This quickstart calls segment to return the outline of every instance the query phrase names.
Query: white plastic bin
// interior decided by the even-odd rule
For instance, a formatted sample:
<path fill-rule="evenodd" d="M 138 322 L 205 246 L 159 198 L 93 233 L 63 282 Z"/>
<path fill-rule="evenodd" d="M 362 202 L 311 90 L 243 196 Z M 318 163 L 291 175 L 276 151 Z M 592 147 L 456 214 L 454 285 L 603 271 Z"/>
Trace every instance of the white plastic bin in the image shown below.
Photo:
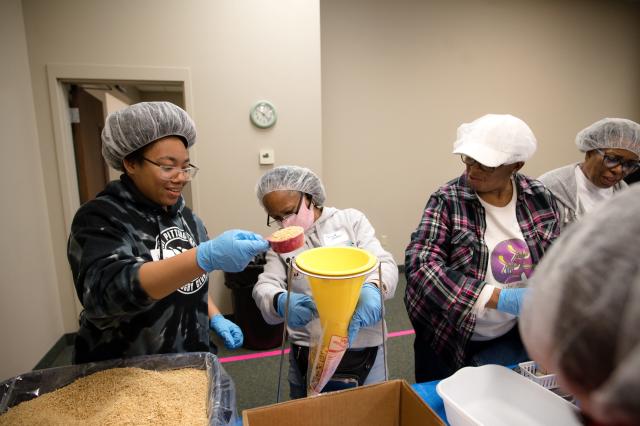
<path fill-rule="evenodd" d="M 438 384 L 436 390 L 443 400 L 448 421 L 453 426 L 481 425 L 494 426 L 540 426 L 561 425 L 566 426 L 581 425 L 575 414 L 575 407 L 563 399 L 508 368 L 497 365 L 487 365 L 479 367 L 464 367 Z"/>

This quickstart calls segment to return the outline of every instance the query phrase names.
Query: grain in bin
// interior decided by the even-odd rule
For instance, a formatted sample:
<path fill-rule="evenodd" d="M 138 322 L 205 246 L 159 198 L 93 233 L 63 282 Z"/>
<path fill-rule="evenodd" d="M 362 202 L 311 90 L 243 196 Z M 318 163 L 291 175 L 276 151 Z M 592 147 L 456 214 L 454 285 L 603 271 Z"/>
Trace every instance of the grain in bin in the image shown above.
<path fill-rule="evenodd" d="M 38 424 L 37 416 L 43 414 L 36 412 L 53 407 L 54 411 L 45 414 L 46 424 L 190 424 L 233 425 L 237 419 L 234 384 L 220 364 L 216 356 L 210 353 L 175 354 L 153 355 L 32 371 L 0 383 L 0 424 L 18 424 L 11 412 L 19 409 L 20 418 L 24 424 Z M 28 410 L 28 404 L 35 404 L 35 410 Z M 23 409 L 19 404 L 24 402 L 27 408 Z"/>

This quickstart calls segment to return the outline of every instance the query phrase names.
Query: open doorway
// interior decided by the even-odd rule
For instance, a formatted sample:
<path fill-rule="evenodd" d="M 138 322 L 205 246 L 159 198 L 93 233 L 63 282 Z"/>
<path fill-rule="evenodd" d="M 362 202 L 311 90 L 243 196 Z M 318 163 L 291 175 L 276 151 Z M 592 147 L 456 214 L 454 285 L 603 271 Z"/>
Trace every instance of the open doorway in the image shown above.
<path fill-rule="evenodd" d="M 84 80 L 80 81 L 64 81 L 62 85 L 68 100 L 70 121 L 78 189 L 79 205 L 92 199 L 101 192 L 109 181 L 118 179 L 121 172 L 109 167 L 102 157 L 101 150 L 101 134 L 106 117 L 110 114 L 135 103 L 147 101 L 168 101 L 185 109 L 184 89 L 181 83 L 136 82 L 126 81 L 97 81 Z M 183 196 L 188 207 L 193 207 L 191 186 L 190 182 L 184 187 Z"/>
<path fill-rule="evenodd" d="M 55 149 L 64 227 L 60 231 L 60 235 L 69 235 L 73 218 L 81 203 L 78 163 L 73 139 L 72 122 L 76 115 L 70 107 L 71 87 L 75 85 L 100 102 L 103 121 L 109 113 L 133 103 L 144 101 L 170 101 L 181 107 L 190 113 L 192 109 L 192 100 L 191 77 L 189 68 L 169 67 L 137 67 L 79 64 L 47 64 L 46 69 Z M 71 278 L 66 256 L 58 256 L 56 260 L 60 301 L 66 331 L 75 331 L 82 307 L 77 297 Z M 186 203 L 197 212 L 198 206 L 198 181 L 193 181 L 186 186 L 183 193 Z M 104 178 L 104 170 L 95 175 L 103 180 L 87 192 L 86 198 L 92 197 L 110 180 L 119 178 L 120 173 L 109 169 L 106 165 L 108 178 Z M 189 156 L 197 165 L 197 147 L 191 147 Z M 96 140 L 101 129 L 92 129 Z M 94 154 L 98 152 L 95 141 L 93 146 Z M 77 112 L 81 121 L 84 114 Z M 100 154 L 99 161 L 103 161 Z"/>

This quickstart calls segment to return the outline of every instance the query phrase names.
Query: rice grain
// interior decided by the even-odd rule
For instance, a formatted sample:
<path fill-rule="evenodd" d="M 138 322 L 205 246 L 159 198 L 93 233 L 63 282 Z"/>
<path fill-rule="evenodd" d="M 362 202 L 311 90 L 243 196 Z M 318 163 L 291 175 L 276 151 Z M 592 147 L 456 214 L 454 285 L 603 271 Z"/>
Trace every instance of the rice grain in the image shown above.
<path fill-rule="evenodd" d="M 156 371 L 137 368 L 115 368 L 98 372 L 79 379 L 66 386 L 28 401 L 19 404 L 0 416 L 0 426 L 9 425 L 182 425 L 204 425 L 208 424 L 207 413 L 207 399 L 208 383 L 206 371 L 190 368 L 176 370 Z"/>

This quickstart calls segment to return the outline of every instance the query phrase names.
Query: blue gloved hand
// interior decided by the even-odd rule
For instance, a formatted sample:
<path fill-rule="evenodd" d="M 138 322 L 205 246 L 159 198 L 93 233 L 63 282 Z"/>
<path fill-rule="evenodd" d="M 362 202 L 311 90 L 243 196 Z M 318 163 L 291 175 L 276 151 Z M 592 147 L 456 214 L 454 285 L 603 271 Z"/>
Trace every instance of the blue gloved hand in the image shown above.
<path fill-rule="evenodd" d="M 300 293 L 290 292 L 289 309 L 287 319 L 288 326 L 292 328 L 302 328 L 317 315 L 317 309 L 313 300 L 310 296 Z M 281 292 L 278 297 L 277 302 L 277 311 L 280 316 L 284 318 L 284 314 L 286 307 L 286 292 Z"/>
<path fill-rule="evenodd" d="M 528 288 L 509 288 L 505 289 L 501 289 L 497 305 L 497 310 L 517 316 L 519 316 L 520 310 L 525 296 L 528 291 Z"/>
<path fill-rule="evenodd" d="M 252 232 L 240 230 L 229 230 L 212 239 L 198 245 L 196 256 L 199 267 L 208 272 L 215 270 L 222 270 L 226 272 L 241 272 L 256 255 L 269 249 L 269 243 L 261 236 Z"/>
<path fill-rule="evenodd" d="M 366 283 L 362 286 L 359 299 L 355 311 L 348 328 L 349 346 L 351 346 L 355 341 L 359 328 L 372 326 L 382 320 L 382 313 L 381 294 L 379 289 L 374 284 Z"/>
<path fill-rule="evenodd" d="M 215 314 L 210 320 L 209 324 L 211 329 L 214 330 L 223 341 L 226 348 L 231 349 L 239 348 L 243 343 L 243 334 L 240 327 L 220 314 Z"/>

